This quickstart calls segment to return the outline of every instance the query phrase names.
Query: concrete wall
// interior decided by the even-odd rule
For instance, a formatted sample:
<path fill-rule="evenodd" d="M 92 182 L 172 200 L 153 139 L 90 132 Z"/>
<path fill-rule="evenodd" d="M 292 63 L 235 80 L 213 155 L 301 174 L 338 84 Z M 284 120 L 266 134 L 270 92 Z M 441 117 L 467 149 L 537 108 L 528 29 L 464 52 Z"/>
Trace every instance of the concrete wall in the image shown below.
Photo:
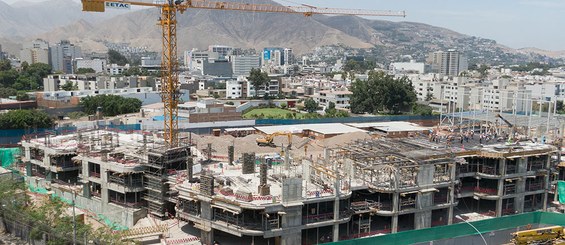
<path fill-rule="evenodd" d="M 102 203 L 101 199 L 91 197 L 89 198 L 82 196 L 82 190 L 75 195 L 76 207 L 88 210 L 86 211 L 98 215 L 102 215 L 110 220 L 110 221 L 123 226 L 132 228 L 138 220 L 146 216 L 146 210 L 142 209 L 125 208 L 114 204 L 106 204 Z M 66 190 L 59 189 L 55 187 L 50 183 L 48 183 L 45 179 L 33 177 L 26 177 L 26 184 L 47 189 L 52 191 L 51 193 L 61 198 L 69 201 L 73 199 L 73 193 Z"/>

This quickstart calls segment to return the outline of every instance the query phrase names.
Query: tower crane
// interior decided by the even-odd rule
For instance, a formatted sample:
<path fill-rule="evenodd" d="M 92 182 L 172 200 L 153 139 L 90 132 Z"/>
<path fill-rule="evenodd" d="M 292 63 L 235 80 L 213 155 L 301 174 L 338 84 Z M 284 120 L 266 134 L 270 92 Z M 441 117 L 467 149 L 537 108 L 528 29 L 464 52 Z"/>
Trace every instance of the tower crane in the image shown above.
<path fill-rule="evenodd" d="M 152 2 L 121 0 L 82 0 L 83 11 L 98 12 L 104 12 L 106 7 L 128 8 L 132 5 L 137 6 L 149 6 L 161 8 L 161 15 L 157 24 L 161 26 L 162 32 L 161 93 L 161 98 L 164 105 L 164 139 L 168 147 L 174 147 L 178 146 L 178 106 L 180 94 L 180 85 L 178 80 L 179 72 L 179 65 L 177 55 L 177 12 L 182 14 L 189 9 L 230 10 L 238 11 L 259 12 L 302 14 L 306 16 L 311 16 L 315 14 L 343 15 L 366 16 L 388 16 L 405 17 L 405 11 L 377 11 L 356 9 L 322 8 L 308 5 L 294 6 L 288 6 L 264 4 L 254 4 L 235 2 L 228 2 L 201 0 L 156 0 Z"/>

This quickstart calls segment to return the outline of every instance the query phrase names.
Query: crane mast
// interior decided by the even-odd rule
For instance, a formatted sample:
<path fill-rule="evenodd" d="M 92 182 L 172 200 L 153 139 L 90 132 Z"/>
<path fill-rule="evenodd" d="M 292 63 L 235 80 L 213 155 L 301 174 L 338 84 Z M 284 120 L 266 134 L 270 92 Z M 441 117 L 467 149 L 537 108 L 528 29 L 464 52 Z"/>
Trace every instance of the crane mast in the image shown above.
<path fill-rule="evenodd" d="M 164 139 L 167 146 L 171 148 L 177 147 L 179 143 L 178 136 L 178 106 L 180 97 L 179 68 L 177 49 L 177 12 L 182 13 L 188 9 L 230 10 L 254 12 L 280 13 L 301 14 L 308 16 L 316 14 L 343 15 L 368 16 L 384 16 L 405 17 L 405 11 L 378 11 L 355 9 L 323 8 L 308 5 L 296 6 L 289 6 L 262 4 L 255 4 L 232 2 L 227 2 L 200 0 L 167 0 L 159 2 L 150 2 L 118 0 L 113 1 L 103 0 L 82 0 L 83 11 L 98 12 L 104 12 L 107 4 L 121 6 L 131 5 L 142 6 L 151 6 L 161 8 L 161 16 L 158 22 L 162 30 L 161 96 L 162 101 L 164 105 Z"/>
<path fill-rule="evenodd" d="M 180 86 L 178 78 L 179 74 L 179 67 L 177 53 L 177 39 L 176 35 L 177 25 L 177 20 L 176 18 L 177 10 L 171 0 L 169 0 L 169 4 L 163 6 L 161 10 L 161 16 L 159 24 L 162 28 L 162 51 L 161 74 L 161 97 L 164 104 L 164 139 L 169 147 L 174 147 L 178 146 L 178 105 L 180 97 Z"/>

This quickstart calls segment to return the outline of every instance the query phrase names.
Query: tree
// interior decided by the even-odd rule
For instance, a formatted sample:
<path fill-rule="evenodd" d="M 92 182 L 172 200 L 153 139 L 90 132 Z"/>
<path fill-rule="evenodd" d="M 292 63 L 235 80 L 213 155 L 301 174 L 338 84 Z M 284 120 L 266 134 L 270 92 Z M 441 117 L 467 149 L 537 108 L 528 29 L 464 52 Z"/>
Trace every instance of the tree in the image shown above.
<path fill-rule="evenodd" d="M 110 49 L 108 52 L 108 57 L 110 65 L 111 64 L 116 64 L 120 66 L 123 66 L 129 63 L 126 57 L 117 51 L 115 50 Z"/>
<path fill-rule="evenodd" d="M 429 90 L 426 95 L 425 101 L 430 101 L 434 99 L 434 96 L 433 95 Z"/>
<path fill-rule="evenodd" d="M 87 114 L 81 111 L 77 111 L 75 112 L 71 112 L 67 114 L 67 118 L 68 116 L 69 118 L 74 120 L 79 119 L 82 117 L 84 117 L 88 116 Z"/>
<path fill-rule="evenodd" d="M 123 73 L 124 76 L 149 76 L 150 74 L 150 73 L 147 69 L 136 66 L 130 68 L 124 72 Z"/>
<path fill-rule="evenodd" d="M 114 116 L 124 114 L 137 112 L 141 109 L 142 101 L 136 98 L 127 98 L 115 95 L 99 95 L 97 96 L 90 96 L 82 98 L 80 104 L 83 108 L 83 111 L 88 114 L 96 114 L 98 107 L 101 107 L 101 111 L 104 116 Z"/>
<path fill-rule="evenodd" d="M 305 100 L 304 104 L 305 110 L 309 113 L 313 113 L 317 110 L 318 106 L 318 103 L 311 98 L 309 98 Z"/>
<path fill-rule="evenodd" d="M 352 94 L 350 102 L 351 106 L 351 111 L 354 113 L 373 113 L 375 114 L 381 112 L 394 114 L 398 114 L 403 111 L 409 111 L 416 100 L 416 94 L 411 82 L 407 77 L 397 78 L 391 75 L 388 75 L 383 72 L 375 72 L 373 71 L 369 73 L 369 78 L 365 81 L 357 79 L 352 85 L 351 90 L 353 94 Z"/>
<path fill-rule="evenodd" d="M 21 101 L 25 101 L 30 100 L 30 98 L 28 94 L 23 91 L 19 91 L 16 96 L 16 100 Z"/>
<path fill-rule="evenodd" d="M 11 64 L 9 60 L 0 60 L 0 71 L 7 71 L 11 69 L 12 69 Z"/>
<path fill-rule="evenodd" d="M 94 69 L 90 68 L 78 68 L 75 73 L 78 74 L 96 73 L 96 71 Z"/>
<path fill-rule="evenodd" d="M 11 70 L 1 71 L 0 72 L 0 85 L 4 86 L 5 87 L 11 87 L 15 82 L 19 75 L 19 73 L 14 69 L 9 69 Z"/>
<path fill-rule="evenodd" d="M 433 108 L 427 105 L 424 105 L 415 103 L 412 110 L 412 114 L 417 115 L 427 116 L 433 114 Z"/>
<path fill-rule="evenodd" d="M 255 95 L 254 97 L 257 97 L 257 89 L 261 86 L 269 82 L 270 80 L 267 73 L 266 72 L 262 72 L 261 69 L 257 68 L 252 68 L 250 72 L 250 76 L 246 78 L 251 82 L 251 83 L 254 87 Z"/>
<path fill-rule="evenodd" d="M 0 115 L 0 129 L 16 129 L 39 128 L 49 128 L 54 125 L 54 121 L 49 115 L 44 112 L 36 110 L 14 110 Z"/>
<path fill-rule="evenodd" d="M 66 83 L 61 86 L 61 90 L 62 89 L 66 91 L 68 91 L 77 90 L 78 89 L 76 85 L 72 82 L 70 81 L 66 81 Z"/>
<path fill-rule="evenodd" d="M 11 96 L 16 96 L 17 94 L 17 90 L 12 88 L 10 88 L 0 87 L 0 98 L 7 98 Z"/>

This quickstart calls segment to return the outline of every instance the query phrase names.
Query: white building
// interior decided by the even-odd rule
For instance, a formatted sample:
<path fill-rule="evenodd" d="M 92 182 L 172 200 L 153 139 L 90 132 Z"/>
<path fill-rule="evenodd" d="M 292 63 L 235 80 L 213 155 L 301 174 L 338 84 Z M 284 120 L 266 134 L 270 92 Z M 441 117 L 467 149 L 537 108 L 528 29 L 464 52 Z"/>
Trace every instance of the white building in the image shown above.
<path fill-rule="evenodd" d="M 67 40 L 63 40 L 59 43 L 58 43 L 50 48 L 52 69 L 54 72 L 59 71 L 69 74 L 73 73 L 74 69 L 73 64 L 73 60 L 77 58 L 82 58 L 81 48 L 72 44 Z"/>
<path fill-rule="evenodd" d="M 41 63 L 47 64 L 51 64 L 50 51 L 49 43 L 41 39 L 37 39 L 31 42 L 24 43 L 23 48 L 20 52 L 20 58 L 22 63 L 27 62 L 28 64 Z"/>
<path fill-rule="evenodd" d="M 80 59 L 80 58 L 75 60 L 76 64 L 76 68 L 77 70 L 81 68 L 89 68 L 93 69 L 96 73 L 100 73 L 105 72 L 106 62 L 106 60 L 100 59 Z"/>
<path fill-rule="evenodd" d="M 106 73 L 110 75 L 118 75 L 122 74 L 122 73 L 130 68 L 130 66 L 131 65 L 127 64 L 124 66 L 120 66 L 116 64 L 109 64 L 111 65 L 106 65 Z"/>
<path fill-rule="evenodd" d="M 420 62 L 416 62 L 413 60 L 409 62 L 395 62 L 390 64 L 389 69 L 392 73 L 393 74 L 405 74 L 409 73 L 424 74 L 425 72 L 425 63 Z"/>
<path fill-rule="evenodd" d="M 232 53 L 234 48 L 230 46 L 220 45 L 210 45 L 208 48 L 208 52 L 213 52 L 218 53 L 220 59 L 228 59 L 229 56 L 233 54 Z"/>
<path fill-rule="evenodd" d="M 250 83 L 246 80 L 240 79 L 236 80 L 230 80 L 226 81 L 226 97 L 227 99 L 231 99 L 246 98 L 248 93 L 247 88 L 249 84 Z"/>
<path fill-rule="evenodd" d="M 234 77 L 241 76 L 249 76 L 250 72 L 252 68 L 260 68 L 261 66 L 260 61 L 261 63 L 261 58 L 258 56 L 231 56 L 232 67 L 233 75 Z"/>
<path fill-rule="evenodd" d="M 446 52 L 444 51 L 440 51 L 432 53 L 430 55 L 428 62 L 431 63 L 431 67 L 433 72 L 448 76 L 458 76 L 462 72 L 468 70 L 468 62 L 466 56 L 454 49 L 451 49 Z"/>
<path fill-rule="evenodd" d="M 148 70 L 149 71 L 159 71 L 161 68 L 161 60 L 160 58 L 148 57 L 141 57 L 141 67 Z"/>
<path fill-rule="evenodd" d="M 322 90 L 315 93 L 313 97 L 316 102 L 321 106 L 325 108 L 332 102 L 334 103 L 336 108 L 339 109 L 349 109 L 350 107 L 350 98 L 353 93 L 349 91 Z"/>

